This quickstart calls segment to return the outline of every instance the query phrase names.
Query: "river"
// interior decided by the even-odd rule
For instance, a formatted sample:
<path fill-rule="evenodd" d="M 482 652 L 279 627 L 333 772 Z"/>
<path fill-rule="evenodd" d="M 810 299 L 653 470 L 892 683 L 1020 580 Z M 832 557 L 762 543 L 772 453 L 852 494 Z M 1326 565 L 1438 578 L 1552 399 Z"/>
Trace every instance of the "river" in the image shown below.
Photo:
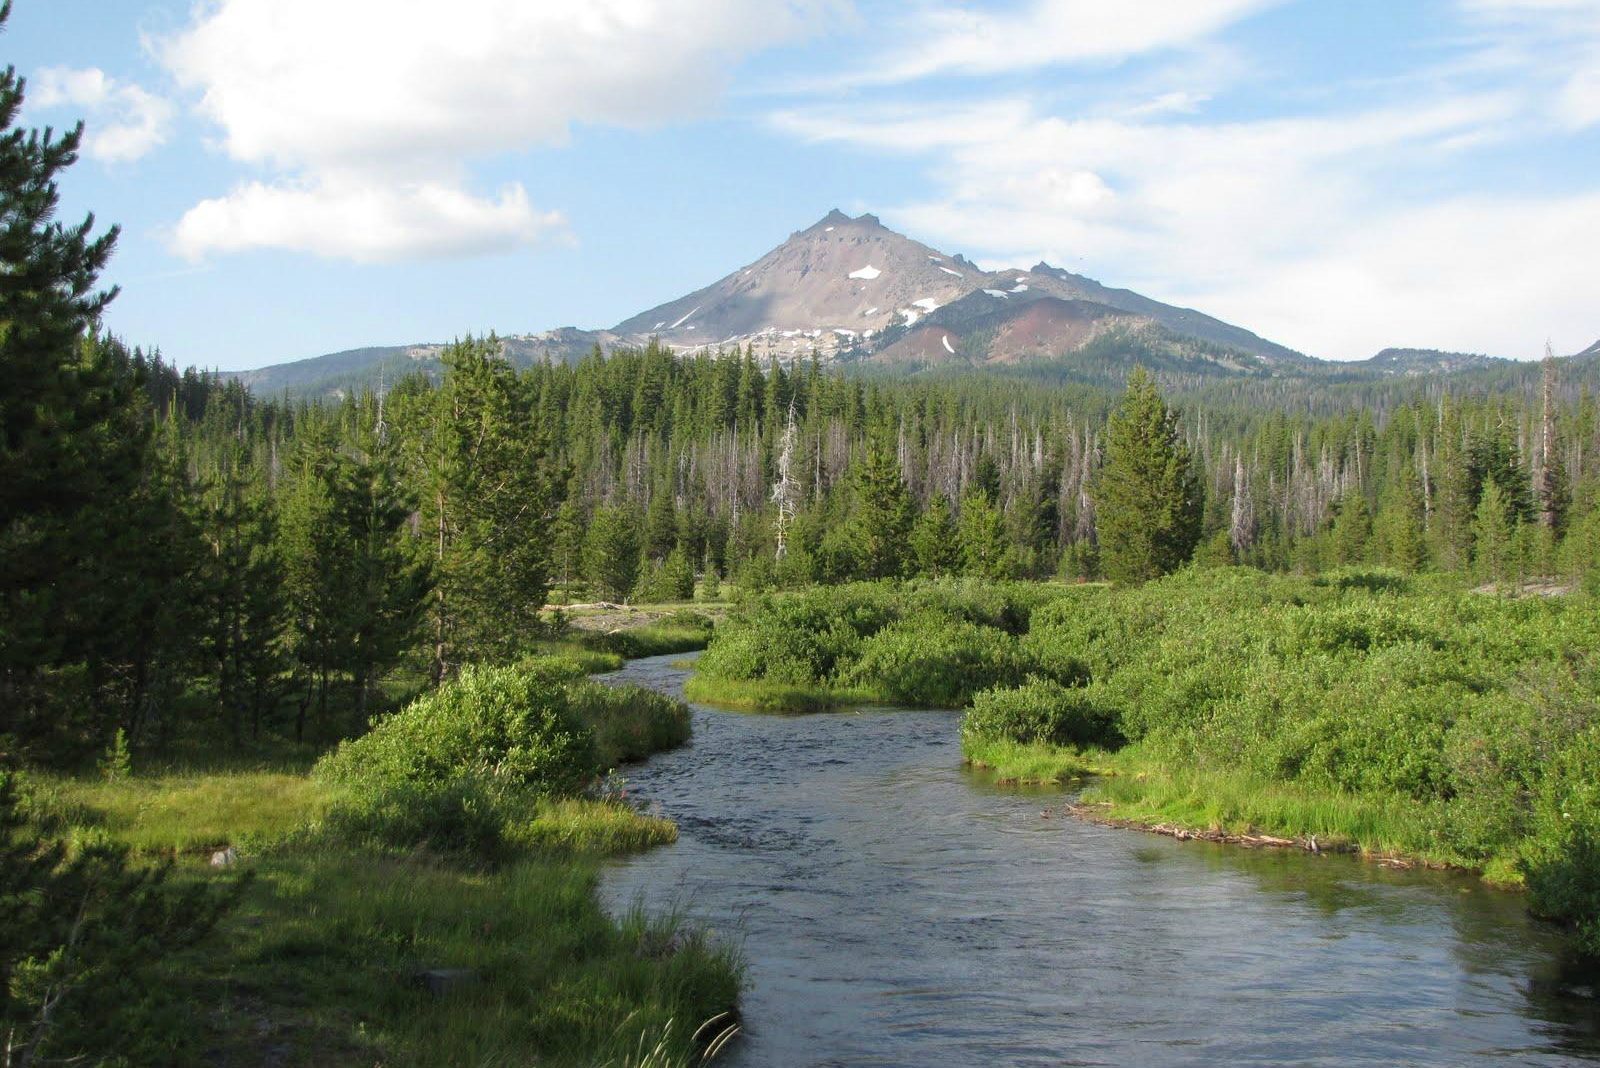
<path fill-rule="evenodd" d="M 1527 915 L 1522 900 L 1456 874 L 1389 870 L 1351 858 L 1184 842 L 1063 818 L 1061 793 L 998 787 L 961 765 L 955 712 L 887 710 L 808 716 L 757 716 L 693 706 L 693 741 L 625 771 L 629 793 L 679 823 L 678 843 L 607 867 L 601 887 L 609 908 L 677 909 L 743 949 L 749 985 L 741 1000 L 744 1036 L 720 1064 L 749 1066 L 1202 1065 L 1241 1064 L 1361 1065 L 1600 1064 L 1600 978 L 1565 962 L 1557 934 Z M 679 697 L 687 672 L 670 656 L 634 661 L 605 680 L 636 682 Z"/>

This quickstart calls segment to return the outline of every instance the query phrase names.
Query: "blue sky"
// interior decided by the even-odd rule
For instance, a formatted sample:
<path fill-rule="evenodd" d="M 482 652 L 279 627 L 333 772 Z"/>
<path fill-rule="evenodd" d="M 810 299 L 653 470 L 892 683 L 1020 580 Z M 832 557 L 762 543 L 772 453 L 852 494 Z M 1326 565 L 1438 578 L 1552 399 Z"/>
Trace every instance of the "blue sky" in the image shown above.
<path fill-rule="evenodd" d="M 112 331 L 185 364 L 239 369 L 363 345 L 439 340 L 469 332 L 605 326 L 727 274 L 837 205 L 993 267 L 1049 262 L 1219 316 L 1317 356 L 1355 360 L 1392 344 L 1531 356 L 1582 349 L 1600 335 L 1600 0 L 1033 0 L 987 3 L 814 0 L 597 0 L 568 4 L 514 0 L 19 0 L 0 47 L 30 82 L 27 123 L 88 122 L 85 157 L 62 181 L 65 215 L 120 223 L 124 231 L 108 279 L 124 289 L 106 317 Z"/>

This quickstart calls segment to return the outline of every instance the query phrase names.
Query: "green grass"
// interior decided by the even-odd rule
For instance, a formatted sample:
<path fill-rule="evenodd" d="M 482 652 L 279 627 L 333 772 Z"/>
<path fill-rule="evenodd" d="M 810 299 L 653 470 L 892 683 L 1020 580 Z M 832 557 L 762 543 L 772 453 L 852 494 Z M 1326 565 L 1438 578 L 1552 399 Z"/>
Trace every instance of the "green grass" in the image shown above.
<path fill-rule="evenodd" d="M 619 670 L 627 660 L 622 654 L 592 647 L 575 638 L 542 640 L 535 645 L 535 655 L 568 660 L 578 666 L 584 674 L 602 673 Z"/>
<path fill-rule="evenodd" d="M 1109 817 L 1139 824 L 1163 824 L 1235 834 L 1265 834 L 1290 838 L 1314 836 L 1326 848 L 1352 847 L 1365 854 L 1398 857 L 1435 865 L 1470 866 L 1461 856 L 1439 850 L 1431 810 L 1401 795 L 1359 794 L 1303 782 L 1268 781 L 1233 769 L 1172 768 L 1135 746 L 1105 757 L 1102 776 L 1092 781 L 1081 795 L 1084 802 L 1106 804 Z"/>
<path fill-rule="evenodd" d="M 131 777 L 115 781 L 33 774 L 24 781 L 25 809 L 34 825 L 42 832 L 80 842 L 91 836 L 108 838 L 143 854 L 178 854 L 204 852 L 228 846 L 261 845 L 288 835 L 320 818 L 334 798 L 333 788 L 304 774 L 276 771 L 174 773 Z"/>
<path fill-rule="evenodd" d="M 735 954 L 675 917 L 607 916 L 596 895 L 598 860 L 673 842 L 675 824 L 631 807 L 621 794 L 543 797 L 532 791 L 491 792 L 502 827 L 492 853 L 435 849 L 431 839 L 384 844 L 351 833 L 338 817 L 354 798 L 353 789 L 312 777 L 308 770 L 222 769 L 137 774 L 116 780 L 33 774 L 23 781 L 23 812 L 38 831 L 80 845 L 99 840 L 126 845 L 138 856 L 175 856 L 180 880 L 213 881 L 250 873 L 241 904 L 206 943 L 156 959 L 143 979 L 170 996 L 183 1026 L 149 1023 L 166 1063 L 316 1065 L 689 1065 L 727 1023 L 697 1038 L 699 1024 L 735 1010 L 743 973 Z M 582 683 L 570 657 L 524 667 L 573 703 L 572 715 L 595 732 L 598 747 L 609 760 L 632 759 L 680 744 L 689 736 L 685 706 L 661 695 Z M 426 969 L 466 969 L 472 979 L 440 998 L 415 978 Z M 241 859 L 225 872 L 209 867 L 207 853 L 230 844 Z"/>
<path fill-rule="evenodd" d="M 1023 743 L 1008 739 L 986 738 L 963 742 L 964 759 L 973 766 L 991 771 L 998 782 L 1034 785 L 1064 784 L 1099 772 L 1105 767 L 1105 754 L 1080 750 L 1074 747 L 1059 747 L 1041 743 Z"/>
<path fill-rule="evenodd" d="M 529 818 L 512 822 L 507 834 L 511 844 L 524 849 L 583 856 L 609 856 L 641 851 L 675 841 L 677 837 L 676 825 L 669 820 L 643 813 L 626 804 L 613 801 L 584 799 L 541 800 Z"/>
<path fill-rule="evenodd" d="M 853 706 L 872 703 L 872 696 L 859 691 L 819 687 L 798 687 L 761 680 L 736 680 L 704 675 L 696 673 L 685 682 L 684 693 L 687 700 L 735 710 L 772 713 L 814 713 L 836 711 Z"/>
<path fill-rule="evenodd" d="M 709 1018 L 733 1006 L 740 982 L 738 962 L 670 918 L 651 920 L 636 914 L 614 922 L 596 903 L 594 868 L 582 862 L 533 857 L 489 875 L 354 852 L 313 852 L 265 858 L 243 905 L 204 952 L 191 952 L 166 964 L 170 981 L 184 984 L 196 1000 L 208 1063 L 277 1063 L 293 1065 L 592 1065 L 619 1061 L 671 1031 L 665 1063 L 689 1063 L 689 1030 L 670 1024 Z M 467 969 L 473 980 L 438 998 L 413 978 L 420 969 Z"/>

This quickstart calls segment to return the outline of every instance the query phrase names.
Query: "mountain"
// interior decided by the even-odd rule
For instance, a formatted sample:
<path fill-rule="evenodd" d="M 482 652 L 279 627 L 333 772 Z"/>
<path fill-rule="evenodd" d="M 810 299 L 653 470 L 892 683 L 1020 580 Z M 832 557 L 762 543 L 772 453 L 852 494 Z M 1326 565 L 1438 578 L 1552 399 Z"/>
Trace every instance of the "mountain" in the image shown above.
<path fill-rule="evenodd" d="M 375 384 L 381 378 L 392 381 L 419 370 L 434 376 L 443 368 L 440 358 L 446 346 L 443 342 L 411 345 L 363 347 L 247 371 L 223 373 L 225 377 L 238 379 L 256 395 L 337 396 Z M 498 337 L 502 354 L 516 366 L 526 366 L 539 361 L 574 362 L 598 345 L 607 350 L 625 343 L 623 339 L 606 331 L 589 331 L 568 327 L 537 333 Z"/>
<path fill-rule="evenodd" d="M 1365 379 L 1435 375 L 1494 368 L 1507 362 L 1486 356 L 1417 349 L 1387 349 L 1366 361 L 1343 363 L 1315 359 L 1198 311 L 1166 304 L 1041 262 L 1028 269 L 983 270 L 961 255 L 950 255 L 887 228 L 872 214 L 849 217 L 836 209 L 756 260 L 705 287 L 627 318 L 607 331 L 570 328 L 500 338 L 505 357 L 522 366 L 539 360 L 574 361 L 594 349 L 646 344 L 654 338 L 682 353 L 751 347 L 764 359 L 795 360 L 818 353 L 823 359 L 902 372 L 926 368 L 1003 367 L 1038 364 L 1044 373 L 1113 381 L 1135 362 L 1188 377 L 1293 377 Z M 414 370 L 437 373 L 442 344 L 361 348 L 232 375 L 260 394 L 335 395 Z M 1587 354 L 1600 354 L 1600 341 Z"/>
<path fill-rule="evenodd" d="M 1484 355 L 1448 352 L 1438 350 L 1407 348 L 1387 348 L 1367 360 L 1350 366 L 1389 376 L 1415 376 L 1433 374 L 1451 374 L 1459 371 L 1498 366 L 1513 362 L 1506 359 Z"/>
<path fill-rule="evenodd" d="M 1193 310 L 1173 307 L 1125 290 L 1115 289 L 1042 262 L 1030 269 L 986 272 L 960 255 L 952 256 L 886 228 L 871 213 L 852 218 L 835 209 L 761 258 L 702 289 L 622 321 L 612 331 L 641 343 L 653 336 L 680 349 L 755 344 L 759 351 L 783 358 L 818 351 L 898 364 L 945 362 L 957 342 L 993 331 L 1000 339 L 998 349 L 978 351 L 968 344 L 970 362 L 1005 363 L 1030 355 L 1062 356 L 1115 328 L 1161 327 L 1170 338 L 1225 346 L 1248 358 L 1254 367 L 1313 363 L 1296 352 Z M 928 328 L 936 325 L 947 331 L 935 338 Z"/>
<path fill-rule="evenodd" d="M 1593 345 L 1579 353 L 1576 354 L 1576 357 L 1600 357 L 1600 340 L 1597 340 Z"/>

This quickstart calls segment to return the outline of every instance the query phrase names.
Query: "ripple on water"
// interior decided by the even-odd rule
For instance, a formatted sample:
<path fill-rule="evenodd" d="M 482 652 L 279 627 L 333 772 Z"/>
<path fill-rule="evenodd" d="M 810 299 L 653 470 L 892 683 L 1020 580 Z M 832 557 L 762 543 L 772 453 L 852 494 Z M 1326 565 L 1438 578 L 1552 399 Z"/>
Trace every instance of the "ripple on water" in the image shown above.
<path fill-rule="evenodd" d="M 810 717 L 752 716 L 694 708 L 694 743 L 629 770 L 629 790 L 680 823 L 679 843 L 611 866 L 603 886 L 611 905 L 677 906 L 744 948 L 750 985 L 742 999 L 746 1035 L 728 1063 L 755 1066 L 893 1065 L 1536 1064 L 1600 1064 L 1600 1010 L 1593 975 L 1564 962 L 1552 933 L 1528 918 L 1520 900 L 1446 874 L 1394 872 L 1348 859 L 1187 843 L 1040 815 L 1051 798 L 1004 791 L 961 769 L 954 713 L 880 710 Z M 613 677 L 680 694 L 684 673 L 670 657 L 634 662 Z"/>

